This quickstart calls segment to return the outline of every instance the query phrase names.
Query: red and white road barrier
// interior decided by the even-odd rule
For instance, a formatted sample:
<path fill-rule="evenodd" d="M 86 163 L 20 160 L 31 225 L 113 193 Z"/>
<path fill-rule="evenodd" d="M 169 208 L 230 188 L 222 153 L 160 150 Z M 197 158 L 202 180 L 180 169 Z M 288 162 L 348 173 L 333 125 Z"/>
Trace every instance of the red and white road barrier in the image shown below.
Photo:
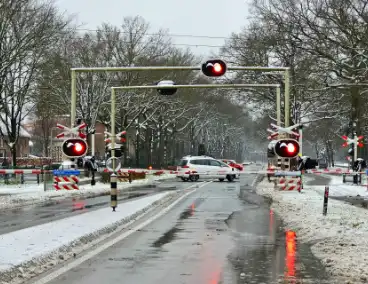
<path fill-rule="evenodd" d="M 54 176 L 54 183 L 61 183 L 65 182 L 72 183 L 77 183 L 79 182 L 79 178 L 76 176 Z"/>
<path fill-rule="evenodd" d="M 50 170 L 32 169 L 0 169 L 0 174 L 37 174 L 48 173 L 52 173 L 52 171 Z"/>
<path fill-rule="evenodd" d="M 299 192 L 301 191 L 302 182 L 300 177 L 281 177 L 276 185 L 280 190 L 285 190 L 289 191 L 296 190 Z"/>
<path fill-rule="evenodd" d="M 314 169 L 306 170 L 307 173 L 322 174 L 338 174 L 349 173 L 349 170 L 347 169 L 335 168 L 337 169 L 326 169 L 320 170 Z"/>
<path fill-rule="evenodd" d="M 53 186 L 55 190 L 63 190 L 61 189 L 70 190 L 79 190 L 79 188 L 78 184 L 64 184 L 60 185 L 58 184 L 54 184 Z"/>
<path fill-rule="evenodd" d="M 169 170 L 156 170 L 138 169 L 120 169 L 120 170 L 116 172 L 121 173 L 144 173 L 147 175 L 154 175 L 171 174 L 175 174 L 179 173 L 177 171 Z M 104 172 L 110 172 L 111 174 L 111 171 L 107 169 L 104 169 Z"/>
<path fill-rule="evenodd" d="M 356 172 L 345 170 L 321 170 L 316 170 L 312 169 L 310 170 L 306 170 L 306 173 L 319 174 L 326 174 L 343 175 L 353 175 L 360 174 L 364 174 L 367 172 Z"/>
<path fill-rule="evenodd" d="M 76 176 L 72 175 L 73 176 L 54 176 L 54 181 L 53 188 L 56 190 L 63 190 L 61 189 L 70 190 L 79 190 L 79 184 L 78 186 L 79 180 L 80 179 Z"/>

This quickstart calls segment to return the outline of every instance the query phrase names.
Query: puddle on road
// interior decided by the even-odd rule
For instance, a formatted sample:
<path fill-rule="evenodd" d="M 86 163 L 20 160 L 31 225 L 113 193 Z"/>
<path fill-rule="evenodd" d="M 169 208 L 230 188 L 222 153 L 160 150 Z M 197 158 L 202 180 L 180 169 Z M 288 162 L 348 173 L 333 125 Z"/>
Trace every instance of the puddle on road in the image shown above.
<path fill-rule="evenodd" d="M 234 212 L 226 223 L 237 233 L 235 238 L 236 246 L 228 256 L 228 259 L 231 264 L 237 279 L 237 283 L 257 284 L 262 283 L 266 283 L 270 284 L 277 283 L 293 284 L 306 283 L 316 284 L 329 283 L 326 272 L 321 262 L 313 255 L 309 246 L 305 244 L 298 244 L 296 233 L 290 230 L 286 232 L 280 219 L 269 207 L 270 201 L 253 193 L 247 189 L 242 189 L 247 191 L 240 194 L 245 204 L 245 209 L 239 212 Z M 258 219 L 258 225 L 253 221 Z"/>
<path fill-rule="evenodd" d="M 183 221 L 184 220 L 189 218 L 189 217 L 194 215 L 195 208 L 199 206 L 206 199 L 202 198 L 196 198 L 190 206 L 181 213 L 177 222 L 176 225 L 166 232 L 158 239 L 151 245 L 154 247 L 162 247 L 162 246 L 171 242 L 176 238 L 176 234 L 180 231 L 182 231 L 183 230 L 179 228 Z"/>
<path fill-rule="evenodd" d="M 176 228 L 178 227 L 174 227 L 168 231 L 158 239 L 154 242 L 152 246 L 155 247 L 161 247 L 166 244 L 170 243 L 175 237 L 177 233 L 178 232 L 182 230 L 183 229 Z"/>

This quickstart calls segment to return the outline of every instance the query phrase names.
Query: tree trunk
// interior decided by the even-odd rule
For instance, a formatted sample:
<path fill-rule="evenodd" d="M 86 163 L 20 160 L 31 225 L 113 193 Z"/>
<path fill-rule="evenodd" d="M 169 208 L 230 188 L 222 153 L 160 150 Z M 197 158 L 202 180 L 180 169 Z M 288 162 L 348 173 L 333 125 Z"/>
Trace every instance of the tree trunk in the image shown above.
<path fill-rule="evenodd" d="M 10 148 L 12 159 L 12 166 L 15 168 L 17 164 L 16 156 L 17 157 L 16 145 L 14 143 L 14 146 Z"/>

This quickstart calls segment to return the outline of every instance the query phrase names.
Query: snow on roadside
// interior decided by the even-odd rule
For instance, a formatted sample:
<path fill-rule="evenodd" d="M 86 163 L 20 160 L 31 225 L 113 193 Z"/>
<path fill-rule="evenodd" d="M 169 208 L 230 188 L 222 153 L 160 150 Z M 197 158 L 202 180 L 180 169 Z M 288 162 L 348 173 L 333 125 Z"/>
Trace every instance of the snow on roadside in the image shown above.
<path fill-rule="evenodd" d="M 351 183 L 353 182 L 346 183 L 342 183 L 342 176 L 332 176 L 334 175 L 329 176 L 325 176 L 331 179 L 330 180 L 328 184 L 329 188 L 329 195 L 332 196 L 352 196 L 354 197 L 359 195 L 361 197 L 365 199 L 368 198 L 368 194 L 367 187 L 366 185 L 355 185 Z M 320 194 L 324 194 L 324 187 L 322 186 L 308 186 L 308 188 L 312 189 L 320 193 Z M 363 183 L 366 184 L 365 177 L 363 177 Z"/>
<path fill-rule="evenodd" d="M 273 188 L 273 184 L 264 179 L 257 187 L 257 193 L 266 196 L 273 198 L 272 208 L 278 213 L 290 230 L 296 231 L 299 241 L 312 244 L 312 251 L 316 256 L 322 260 L 330 274 L 336 279 L 336 283 L 367 283 L 368 279 L 368 210 L 360 208 L 335 200 L 329 199 L 327 216 L 322 216 L 323 202 L 323 195 L 305 185 L 301 193 L 294 191 L 278 191 Z"/>
<path fill-rule="evenodd" d="M 166 206 L 178 198 L 185 192 L 177 191 L 175 192 L 165 192 L 131 201 L 124 204 L 124 207 L 118 208 L 116 212 L 112 213 L 110 208 L 105 208 L 79 215 L 36 226 L 13 232 L 0 236 L 1 241 L 0 252 L 0 283 L 22 283 L 26 280 L 48 270 L 80 253 L 115 233 L 124 229 L 130 223 L 149 210 L 160 206 Z"/>
<path fill-rule="evenodd" d="M 69 198 L 74 197 L 91 197 L 105 195 L 110 193 L 110 183 L 105 183 L 107 184 L 97 182 L 95 186 L 87 185 L 81 185 L 79 190 L 70 190 L 72 191 L 62 190 L 58 191 L 54 190 L 44 191 L 42 186 L 35 186 L 22 189 L 6 188 L 0 189 L 0 205 L 0 209 L 14 208 L 15 207 L 36 204 L 52 200 Z M 150 184 L 156 181 L 172 178 L 175 177 L 171 174 L 165 174 L 158 176 L 149 176 L 148 178 L 141 180 L 134 180 L 131 184 L 124 182 L 118 183 L 118 191 L 133 187 L 135 187 Z M 2 196 L 1 194 L 8 194 Z"/>

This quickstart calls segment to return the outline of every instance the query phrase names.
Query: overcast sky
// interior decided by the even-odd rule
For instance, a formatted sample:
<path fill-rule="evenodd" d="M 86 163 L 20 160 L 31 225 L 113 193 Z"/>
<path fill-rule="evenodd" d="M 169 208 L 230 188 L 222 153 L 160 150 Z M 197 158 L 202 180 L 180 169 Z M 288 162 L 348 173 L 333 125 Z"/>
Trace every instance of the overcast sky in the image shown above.
<path fill-rule="evenodd" d="M 150 32 L 154 32 L 161 28 L 168 29 L 173 36 L 173 42 L 179 46 L 185 47 L 189 46 L 195 54 L 208 55 L 212 52 L 218 52 L 218 47 L 223 44 L 225 39 L 233 32 L 238 32 L 247 22 L 247 18 L 249 7 L 246 0 L 185 0 L 183 1 L 175 0 L 66 0 L 55 0 L 61 10 L 65 10 L 70 14 L 75 14 L 77 17 L 77 24 L 83 24 L 84 29 L 96 29 L 103 21 L 115 25 L 121 25 L 123 17 L 130 16 L 141 16 L 150 23 L 151 28 Z M 190 35 L 193 37 L 183 36 L 178 35 Z"/>

